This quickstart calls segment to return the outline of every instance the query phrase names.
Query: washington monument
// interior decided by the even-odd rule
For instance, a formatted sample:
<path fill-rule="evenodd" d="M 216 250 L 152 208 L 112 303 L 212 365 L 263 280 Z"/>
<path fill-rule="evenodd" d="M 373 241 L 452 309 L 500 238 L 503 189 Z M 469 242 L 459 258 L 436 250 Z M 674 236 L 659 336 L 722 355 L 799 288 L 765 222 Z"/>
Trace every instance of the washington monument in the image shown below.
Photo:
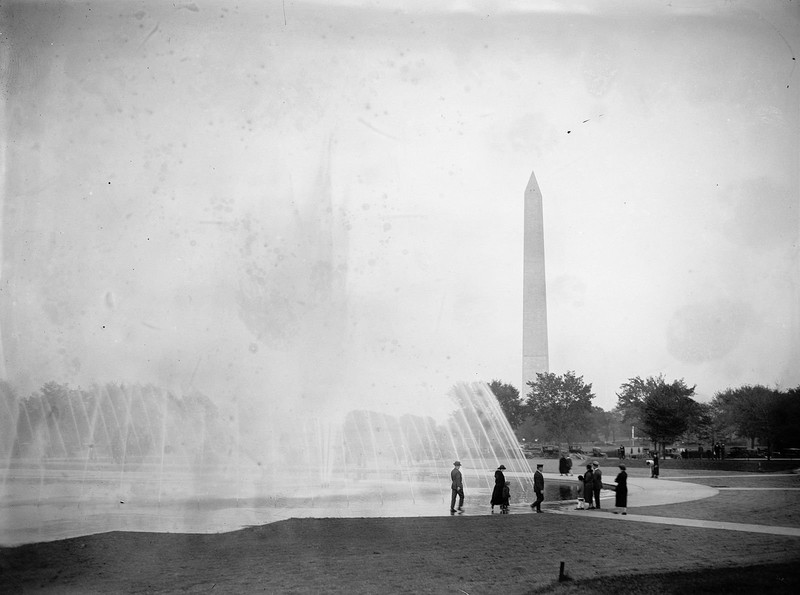
<path fill-rule="evenodd" d="M 523 397 L 527 392 L 527 381 L 536 381 L 536 374 L 549 371 L 544 243 L 542 195 L 533 171 L 525 191 L 524 216 L 523 304 L 523 379 L 521 393 Z"/>

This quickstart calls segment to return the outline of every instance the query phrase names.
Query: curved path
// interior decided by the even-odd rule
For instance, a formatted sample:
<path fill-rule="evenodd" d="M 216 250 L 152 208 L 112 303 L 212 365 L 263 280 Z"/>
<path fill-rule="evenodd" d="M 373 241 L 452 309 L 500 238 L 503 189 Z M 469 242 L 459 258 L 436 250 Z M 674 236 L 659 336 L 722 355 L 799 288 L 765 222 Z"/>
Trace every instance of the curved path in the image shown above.
<path fill-rule="evenodd" d="M 630 507 L 650 506 L 672 504 L 702 499 L 715 496 L 719 493 L 719 489 L 699 484 L 676 481 L 672 479 L 654 479 L 642 477 L 628 476 L 628 502 Z M 566 477 L 553 473 L 544 473 L 545 482 L 562 483 L 566 482 L 576 484 L 578 483 L 577 476 Z M 613 500 L 615 484 L 604 482 L 604 488 L 600 498 Z"/>
<path fill-rule="evenodd" d="M 634 477 L 628 477 L 628 501 L 630 506 L 648 506 L 670 504 L 702 499 L 715 496 L 719 493 L 719 489 L 699 484 L 676 481 L 672 479 L 657 479 Z"/>
<path fill-rule="evenodd" d="M 679 518 L 649 516 L 630 513 L 624 516 L 613 511 L 613 491 L 609 490 L 601 497 L 601 505 L 607 500 L 611 510 L 579 510 L 564 506 L 548 511 L 564 515 L 589 516 L 632 522 L 641 522 L 713 529 L 729 530 L 800 537 L 800 528 L 792 527 L 773 526 Z M 628 503 L 630 508 L 681 503 L 716 496 L 720 489 L 703 485 L 678 481 L 671 479 L 654 479 L 628 476 Z M 554 474 L 545 474 L 546 479 L 549 475 L 551 480 L 556 481 L 563 478 Z M 697 477 L 687 477 L 686 479 L 697 479 Z M 721 476 L 714 475 L 715 479 Z"/>

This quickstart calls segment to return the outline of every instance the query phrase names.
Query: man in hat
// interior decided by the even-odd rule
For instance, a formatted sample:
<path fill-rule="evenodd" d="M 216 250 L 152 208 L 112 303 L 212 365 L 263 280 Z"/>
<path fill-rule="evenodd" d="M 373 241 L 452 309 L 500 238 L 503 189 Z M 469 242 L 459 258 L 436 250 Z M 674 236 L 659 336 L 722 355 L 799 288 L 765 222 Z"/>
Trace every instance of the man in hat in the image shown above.
<path fill-rule="evenodd" d="M 536 513 L 542 513 L 541 504 L 544 499 L 543 493 L 544 487 L 544 480 L 542 471 L 543 467 L 543 464 L 537 464 L 537 468 L 534 477 L 534 489 L 536 496 L 536 501 L 530 505 L 531 507 L 536 509 Z"/>
<path fill-rule="evenodd" d="M 593 484 L 593 493 L 595 501 L 595 508 L 600 509 L 600 494 L 602 487 L 602 472 L 599 466 L 599 462 L 595 460 L 592 464 L 593 470 L 592 476 Z"/>
<path fill-rule="evenodd" d="M 451 503 L 450 512 L 455 514 L 456 510 L 455 505 L 457 495 L 459 498 L 458 511 L 463 511 L 464 495 L 462 475 L 460 469 L 461 465 L 460 461 L 455 461 L 453 470 L 451 472 Z"/>

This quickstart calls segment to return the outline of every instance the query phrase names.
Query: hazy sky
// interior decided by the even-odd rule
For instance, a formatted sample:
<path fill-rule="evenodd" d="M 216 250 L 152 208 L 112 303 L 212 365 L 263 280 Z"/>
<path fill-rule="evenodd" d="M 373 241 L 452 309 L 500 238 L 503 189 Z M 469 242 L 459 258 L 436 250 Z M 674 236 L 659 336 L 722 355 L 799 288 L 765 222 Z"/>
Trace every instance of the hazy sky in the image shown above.
<path fill-rule="evenodd" d="M 3 3 L 1 35 L 4 137 L 2 335 L 6 377 L 27 391 L 50 379 L 80 385 L 104 381 L 153 382 L 178 391 L 198 389 L 219 400 L 245 399 L 248 407 L 270 409 L 285 394 L 290 409 L 323 411 L 330 400 L 379 409 L 399 401 L 419 412 L 434 411 L 441 396 L 457 381 L 498 379 L 521 387 L 523 195 L 533 169 L 544 197 L 551 372 L 575 371 L 594 386 L 598 406 L 611 409 L 620 384 L 630 377 L 663 374 L 695 385 L 702 401 L 726 387 L 750 383 L 800 385 L 798 117 L 800 10 L 793 1 L 505 2 L 343 2 L 143 2 L 17 2 Z"/>

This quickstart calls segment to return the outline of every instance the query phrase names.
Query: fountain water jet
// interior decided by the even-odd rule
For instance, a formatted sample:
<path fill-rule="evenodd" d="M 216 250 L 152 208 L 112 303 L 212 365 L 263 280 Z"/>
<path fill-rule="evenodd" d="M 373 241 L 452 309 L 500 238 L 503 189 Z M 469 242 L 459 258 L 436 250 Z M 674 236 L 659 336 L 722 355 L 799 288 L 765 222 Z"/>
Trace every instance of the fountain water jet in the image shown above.
<path fill-rule="evenodd" d="M 491 487 L 493 470 L 502 462 L 515 485 L 514 496 L 519 500 L 531 499 L 533 475 L 491 390 L 484 383 L 456 384 L 449 396 L 453 411 L 443 420 L 408 414 L 399 417 L 367 410 L 351 410 L 339 416 L 309 417 L 290 432 L 273 431 L 281 439 L 267 443 L 277 452 L 261 452 L 250 444 L 243 446 L 235 424 L 224 424 L 225 415 L 209 399 L 197 394 L 180 397 L 153 387 L 110 385 L 83 390 L 50 384 L 46 393 L 32 394 L 24 400 L 6 398 L 5 408 L 17 422 L 7 428 L 14 439 L 11 445 L 4 443 L 3 457 L 10 462 L 4 472 L 1 515 L 5 516 L 0 541 L 7 544 L 117 529 L 175 531 L 218 531 L 295 516 L 365 516 L 439 514 L 446 508 L 452 460 L 461 459 L 469 500 L 483 507 Z M 46 414 L 45 401 L 54 398 L 69 400 L 71 415 Z M 30 409 L 44 412 L 31 420 Z M 76 397 L 84 406 L 71 406 Z M 39 480 L 33 492 L 31 480 Z"/>
<path fill-rule="evenodd" d="M 96 37 L 86 38 L 84 14 L 59 8 L 58 34 L 76 51 L 40 54 L 36 40 L 50 37 L 54 15 L 50 10 L 8 14 L 25 27 L 11 27 L 7 46 L 33 76 L 21 77 L 5 97 L 8 119 L 0 251 L 0 375 L 20 396 L 7 399 L 2 427 L 5 463 L 0 520 L 4 540 L 23 539 L 32 528 L 52 537 L 78 504 L 86 515 L 63 532 L 152 527 L 161 530 L 219 530 L 295 515 L 390 514 L 434 500 L 438 511 L 446 508 L 451 460 L 461 458 L 468 487 L 476 498 L 491 482 L 491 470 L 517 447 L 498 445 L 504 433 L 490 429 L 491 419 L 473 419 L 483 407 L 467 402 L 448 418 L 443 386 L 474 371 L 475 361 L 458 361 L 451 347 L 469 314 L 438 293 L 444 288 L 430 262 L 444 237 L 438 209 L 406 181 L 406 166 L 396 168 L 387 187 L 386 165 L 402 157 L 392 142 L 364 161 L 362 137 L 338 116 L 338 102 L 324 100 L 297 119 L 284 90 L 299 89 L 304 101 L 318 101 L 282 75 L 280 52 L 247 57 L 236 68 L 268 77 L 254 86 L 248 76 L 221 77 L 203 61 L 225 59 L 213 50 L 199 58 L 197 71 L 165 94 L 162 84 L 172 76 L 171 47 L 151 51 L 163 57 L 158 66 L 117 35 L 103 35 L 103 68 L 81 57 L 97 50 Z M 196 35 L 162 36 L 195 55 Z M 65 415 L 58 417 L 41 391 L 49 380 Z M 81 436 L 73 440 L 74 423 L 66 409 L 77 397 L 85 407 L 72 407 Z M 244 143 L 238 118 L 257 118 Z M 118 78 L 119 72 L 137 72 L 143 84 Z M 450 296 L 473 278 L 452 279 Z M 248 46 L 270 41 L 261 30 Z"/>

